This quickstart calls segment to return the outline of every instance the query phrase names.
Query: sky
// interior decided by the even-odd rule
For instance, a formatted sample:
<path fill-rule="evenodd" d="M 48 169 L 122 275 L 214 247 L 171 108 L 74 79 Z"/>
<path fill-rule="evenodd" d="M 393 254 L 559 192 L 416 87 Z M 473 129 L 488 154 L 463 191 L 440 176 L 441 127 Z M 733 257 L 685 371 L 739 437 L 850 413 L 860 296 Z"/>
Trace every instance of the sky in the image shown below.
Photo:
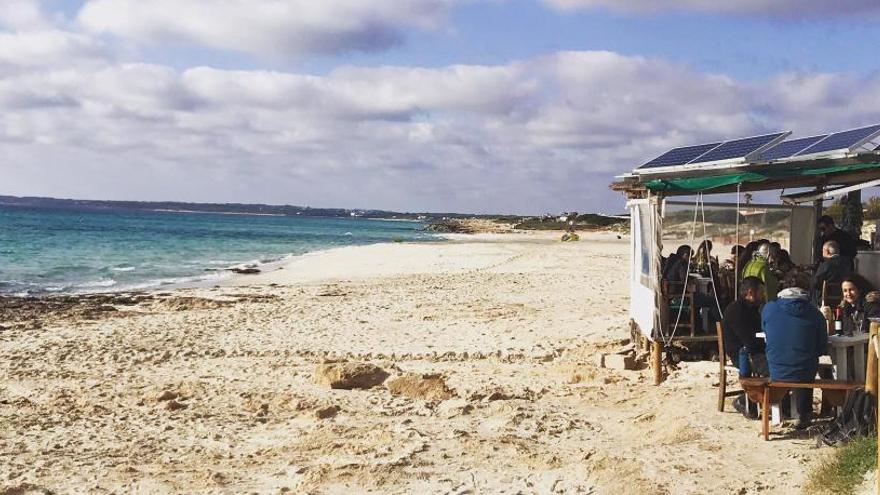
<path fill-rule="evenodd" d="M 880 1 L 865 0 L 383 0 L 0 0 L 0 194 L 91 199 L 261 203 L 416 211 L 533 214 L 564 211 L 619 213 L 625 200 L 607 187 L 615 178 L 673 147 L 784 130 L 800 135 L 880 123 L 880 79 L 876 47 L 880 45 Z"/>

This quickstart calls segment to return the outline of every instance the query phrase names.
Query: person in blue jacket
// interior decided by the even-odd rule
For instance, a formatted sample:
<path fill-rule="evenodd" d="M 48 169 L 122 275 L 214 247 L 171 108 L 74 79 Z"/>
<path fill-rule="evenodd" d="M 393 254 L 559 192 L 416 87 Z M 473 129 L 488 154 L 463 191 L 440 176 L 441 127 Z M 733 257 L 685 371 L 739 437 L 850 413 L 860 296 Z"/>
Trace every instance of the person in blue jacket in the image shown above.
<path fill-rule="evenodd" d="M 817 373 L 819 356 L 825 353 L 827 344 L 827 330 L 826 321 L 821 313 L 811 302 L 808 292 L 799 288 L 790 288 L 779 292 L 778 299 L 767 303 L 762 310 L 762 324 L 766 337 L 766 355 L 771 381 L 814 382 Z M 794 391 L 797 410 L 800 417 L 797 428 L 805 428 L 811 424 L 813 389 L 797 389 Z"/>

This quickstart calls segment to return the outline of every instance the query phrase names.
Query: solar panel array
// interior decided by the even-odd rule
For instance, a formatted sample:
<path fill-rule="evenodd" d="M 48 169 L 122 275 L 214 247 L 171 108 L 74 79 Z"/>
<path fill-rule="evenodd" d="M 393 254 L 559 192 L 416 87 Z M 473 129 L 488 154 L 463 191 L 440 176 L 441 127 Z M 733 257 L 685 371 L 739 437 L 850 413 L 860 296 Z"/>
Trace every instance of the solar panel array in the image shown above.
<path fill-rule="evenodd" d="M 639 168 L 650 168 L 685 164 L 705 153 L 720 145 L 720 142 L 714 143 L 683 147 L 673 149 L 648 162 Z"/>
<path fill-rule="evenodd" d="M 689 163 L 700 163 L 740 158 L 744 158 L 765 146 L 781 139 L 789 134 L 788 132 L 777 133 L 728 141 L 706 153 Z"/>
<path fill-rule="evenodd" d="M 727 141 L 675 148 L 644 164 L 638 169 L 651 169 L 674 166 L 720 162 L 738 159 L 768 161 L 832 152 L 855 152 L 860 147 L 868 145 L 872 146 L 880 136 L 880 124 L 834 133 L 780 141 L 790 133 L 782 132 Z M 880 151 L 879 145 L 873 151 Z"/>
<path fill-rule="evenodd" d="M 880 124 L 871 126 L 831 134 L 831 135 L 797 154 L 802 155 L 839 150 L 849 149 L 856 146 L 880 133 Z"/>
<path fill-rule="evenodd" d="M 784 141 L 768 149 L 761 154 L 760 160 L 774 160 L 792 156 L 802 151 L 828 136 L 826 133 L 822 135 L 814 136 Z"/>

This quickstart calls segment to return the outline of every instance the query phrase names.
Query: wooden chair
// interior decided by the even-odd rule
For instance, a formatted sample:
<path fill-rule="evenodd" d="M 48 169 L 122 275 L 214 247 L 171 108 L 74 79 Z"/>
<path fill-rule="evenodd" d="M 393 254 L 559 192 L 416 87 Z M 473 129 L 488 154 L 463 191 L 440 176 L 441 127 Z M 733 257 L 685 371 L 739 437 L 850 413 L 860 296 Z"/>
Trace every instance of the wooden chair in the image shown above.
<path fill-rule="evenodd" d="M 749 398 L 762 404 L 762 434 L 765 441 L 769 439 L 769 428 L 770 406 L 779 403 L 792 389 L 803 389 L 807 388 L 818 389 L 822 391 L 823 401 L 827 400 L 833 405 L 839 407 L 843 405 L 849 392 L 864 385 L 863 384 L 834 380 L 819 379 L 811 383 L 804 383 L 771 381 L 767 378 L 747 378 L 740 378 L 740 383 Z"/>
<path fill-rule="evenodd" d="M 693 285 L 686 282 L 677 282 L 663 281 L 661 286 L 663 295 L 668 308 L 669 319 L 668 324 L 674 326 L 680 310 L 682 315 L 678 322 L 678 327 L 682 329 L 687 329 L 691 337 L 695 336 L 696 326 L 696 309 L 694 303 L 694 289 Z"/>
<path fill-rule="evenodd" d="M 718 412 L 724 412 L 725 403 L 727 397 L 735 397 L 743 391 L 727 391 L 727 367 L 726 369 L 727 357 L 725 351 L 722 326 L 721 322 L 717 322 L 716 327 L 718 347 L 719 373 L 718 408 Z"/>
<path fill-rule="evenodd" d="M 821 300 L 822 303 L 832 308 L 839 306 L 843 298 L 841 283 L 840 281 L 826 280 L 828 281 L 823 281 Z"/>

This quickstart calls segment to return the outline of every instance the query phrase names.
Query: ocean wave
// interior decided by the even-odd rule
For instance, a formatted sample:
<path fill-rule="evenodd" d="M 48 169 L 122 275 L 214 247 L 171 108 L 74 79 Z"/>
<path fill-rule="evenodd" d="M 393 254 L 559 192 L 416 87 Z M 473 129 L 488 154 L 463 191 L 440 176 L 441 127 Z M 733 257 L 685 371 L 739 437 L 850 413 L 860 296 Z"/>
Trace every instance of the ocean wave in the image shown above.
<path fill-rule="evenodd" d="M 130 272 L 136 270 L 136 267 L 130 266 L 123 266 L 119 267 L 112 267 L 111 270 L 117 272 Z"/>
<path fill-rule="evenodd" d="M 72 287 L 77 288 L 81 288 L 85 289 L 92 288 L 104 288 L 111 287 L 118 284 L 117 280 L 110 278 L 103 278 L 96 280 L 83 282 L 81 283 L 73 284 Z"/>

